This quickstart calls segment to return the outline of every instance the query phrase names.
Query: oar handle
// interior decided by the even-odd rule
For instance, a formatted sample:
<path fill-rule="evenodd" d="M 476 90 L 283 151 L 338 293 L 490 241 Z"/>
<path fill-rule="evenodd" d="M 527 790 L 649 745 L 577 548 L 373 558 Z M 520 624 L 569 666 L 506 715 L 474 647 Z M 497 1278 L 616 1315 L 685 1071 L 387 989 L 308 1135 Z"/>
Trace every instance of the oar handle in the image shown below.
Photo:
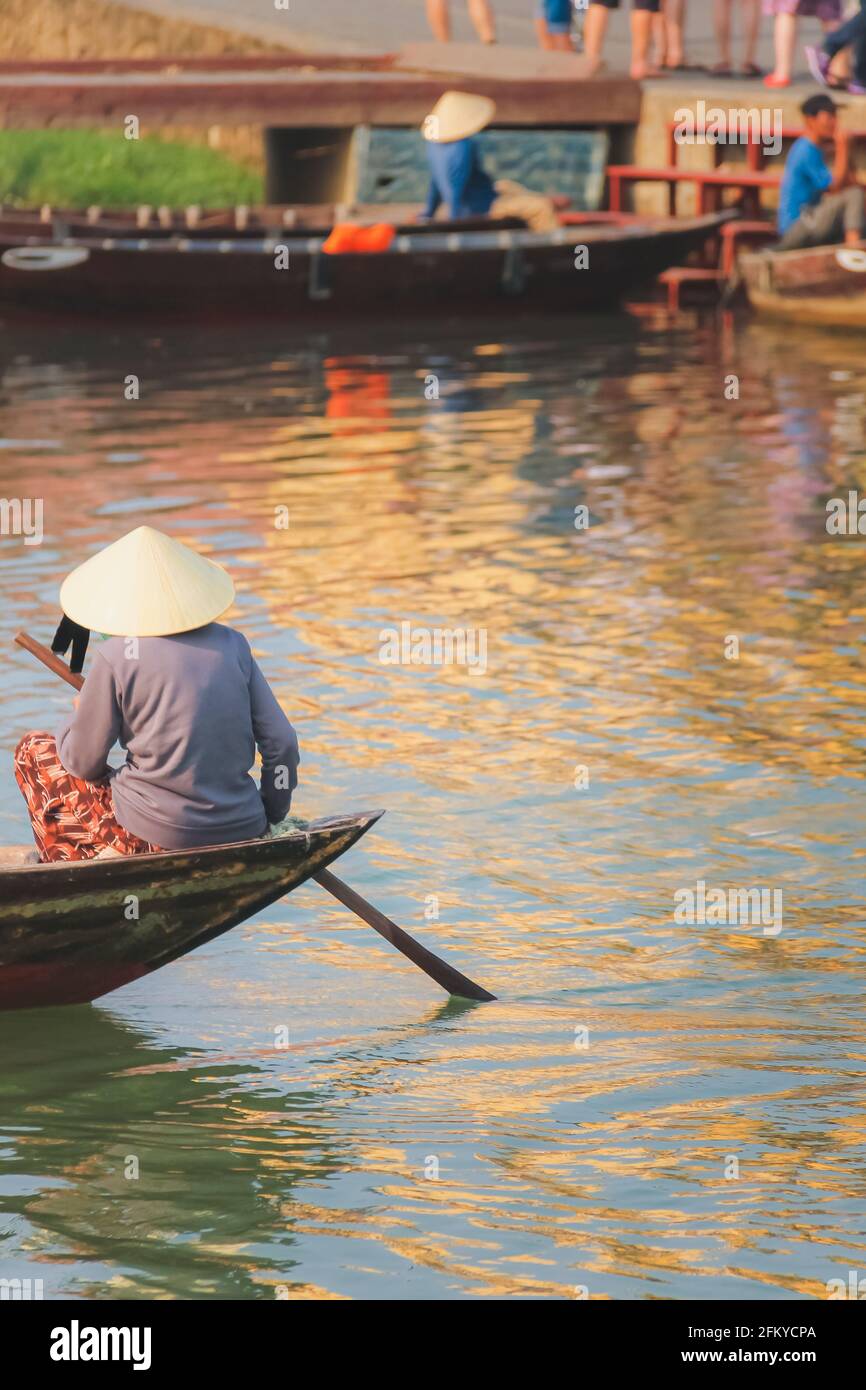
<path fill-rule="evenodd" d="M 32 654 L 50 670 L 78 690 L 82 688 L 84 681 L 84 676 L 72 672 L 64 661 L 49 649 L 24 632 L 19 632 L 14 639 L 17 644 Z"/>

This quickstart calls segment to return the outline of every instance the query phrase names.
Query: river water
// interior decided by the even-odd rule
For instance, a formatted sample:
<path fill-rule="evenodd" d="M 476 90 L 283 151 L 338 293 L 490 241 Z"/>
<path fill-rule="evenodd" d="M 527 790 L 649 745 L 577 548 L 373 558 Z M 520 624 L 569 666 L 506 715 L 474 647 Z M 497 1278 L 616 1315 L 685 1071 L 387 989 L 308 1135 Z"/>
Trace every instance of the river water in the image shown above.
<path fill-rule="evenodd" d="M 9 645 L 20 626 L 46 640 L 54 629 L 59 579 L 89 552 L 144 521 L 209 550 L 239 581 L 235 614 L 302 738 L 302 779 L 294 810 L 307 817 L 382 805 L 389 814 L 338 868 L 368 898 L 499 997 L 492 1005 L 451 1004 L 430 981 L 313 885 L 184 960 L 87 1008 L 0 1015 L 0 1276 L 42 1279 L 45 1297 L 312 1298 L 818 1298 L 866 1260 L 862 869 L 864 540 L 826 534 L 825 501 L 866 485 L 866 366 L 859 342 L 728 322 L 611 318 L 333 331 L 51 328 L 4 324 L 0 347 L 0 494 L 44 499 L 44 543 L 1 539 L 2 837 L 20 843 L 28 831 L 8 760 L 22 730 L 58 723 L 70 692 Z M 484 631 L 487 669 L 382 663 L 380 632 L 407 623 Z M 675 921 L 676 896 L 698 884 L 780 893 L 781 923 Z M 123 399 L 129 375 L 140 378 L 139 400 Z"/>

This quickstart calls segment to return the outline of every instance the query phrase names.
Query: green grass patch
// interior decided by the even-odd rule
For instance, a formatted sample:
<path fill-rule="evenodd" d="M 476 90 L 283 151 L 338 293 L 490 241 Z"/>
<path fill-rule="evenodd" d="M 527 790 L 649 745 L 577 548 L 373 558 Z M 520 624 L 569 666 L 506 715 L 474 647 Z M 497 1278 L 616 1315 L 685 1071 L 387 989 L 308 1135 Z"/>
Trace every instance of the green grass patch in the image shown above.
<path fill-rule="evenodd" d="M 190 204 L 214 206 L 262 202 L 263 178 L 212 148 L 164 141 L 153 136 L 129 141 L 121 135 L 87 130 L 59 131 L 6 130 L 0 131 L 0 201 L 25 206 L 49 204 L 81 209 L 93 204 L 108 207 L 129 207 L 144 203 L 182 208 Z"/>

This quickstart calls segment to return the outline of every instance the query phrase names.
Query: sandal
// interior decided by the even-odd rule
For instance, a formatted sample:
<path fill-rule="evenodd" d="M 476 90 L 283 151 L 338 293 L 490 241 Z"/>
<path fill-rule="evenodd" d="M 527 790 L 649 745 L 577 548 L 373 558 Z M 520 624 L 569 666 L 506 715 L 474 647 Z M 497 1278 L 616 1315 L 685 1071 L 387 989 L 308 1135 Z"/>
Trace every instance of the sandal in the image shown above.
<path fill-rule="evenodd" d="M 762 78 L 765 74 L 765 70 L 754 63 L 750 62 L 744 64 L 740 72 L 741 76 L 753 78 Z"/>

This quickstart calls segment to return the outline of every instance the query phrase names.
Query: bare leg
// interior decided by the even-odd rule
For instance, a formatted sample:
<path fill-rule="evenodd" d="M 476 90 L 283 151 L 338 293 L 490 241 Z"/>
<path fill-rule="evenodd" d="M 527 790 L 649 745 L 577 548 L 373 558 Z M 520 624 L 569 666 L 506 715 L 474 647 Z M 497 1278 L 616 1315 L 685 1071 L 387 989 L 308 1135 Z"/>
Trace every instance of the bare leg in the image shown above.
<path fill-rule="evenodd" d="M 684 55 L 683 34 L 685 18 L 685 0 L 663 0 L 662 7 L 666 33 L 666 45 L 665 62 L 666 66 L 674 68 L 679 66 L 683 63 Z"/>
<path fill-rule="evenodd" d="M 661 11 L 653 16 L 652 30 L 653 40 L 653 62 L 659 67 L 664 66 L 668 49 L 667 28 L 664 13 Z"/>
<path fill-rule="evenodd" d="M 637 80 L 647 77 L 660 75 L 659 69 L 651 65 L 648 60 L 653 16 L 651 12 L 642 10 L 633 10 L 631 17 L 632 53 L 630 75 Z"/>
<path fill-rule="evenodd" d="M 743 14 L 745 47 L 744 48 L 744 66 L 756 65 L 757 46 L 761 21 L 761 11 L 760 0 L 741 0 Z"/>
<path fill-rule="evenodd" d="M 495 23 L 492 9 L 489 0 L 468 0 L 468 8 L 471 20 L 479 38 L 484 43 L 491 44 L 496 42 Z"/>
<path fill-rule="evenodd" d="M 796 39 L 797 21 L 796 16 L 787 14 L 778 14 L 775 18 L 774 38 L 775 46 L 775 67 L 773 76 L 790 80 Z"/>
<path fill-rule="evenodd" d="M 714 9 L 714 24 L 718 59 L 717 68 L 732 68 L 731 33 L 731 10 L 732 0 L 715 0 Z"/>
<path fill-rule="evenodd" d="M 584 51 L 586 56 L 591 62 L 595 71 L 601 63 L 610 12 L 605 5 L 591 3 L 587 9 L 584 30 Z"/>
<path fill-rule="evenodd" d="M 441 42 L 449 42 L 451 37 L 450 17 L 449 13 L 448 0 L 426 0 L 426 6 L 428 23 L 435 39 Z"/>
<path fill-rule="evenodd" d="M 554 49 L 553 36 L 548 29 L 544 18 L 535 18 L 535 29 L 539 44 L 542 49 L 549 50 Z"/>

